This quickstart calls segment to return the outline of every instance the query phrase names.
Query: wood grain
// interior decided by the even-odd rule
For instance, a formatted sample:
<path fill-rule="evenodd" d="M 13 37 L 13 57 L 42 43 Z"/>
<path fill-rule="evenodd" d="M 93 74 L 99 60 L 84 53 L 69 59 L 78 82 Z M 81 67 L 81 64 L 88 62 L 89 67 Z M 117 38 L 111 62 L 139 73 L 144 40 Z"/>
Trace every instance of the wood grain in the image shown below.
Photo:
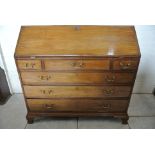
<path fill-rule="evenodd" d="M 109 60 L 86 60 L 88 59 L 80 60 L 73 60 L 75 59 L 70 60 L 66 59 L 61 59 L 63 60 L 44 60 L 45 68 L 45 70 L 109 70 L 110 63 Z"/>
<path fill-rule="evenodd" d="M 80 26 L 80 29 L 78 30 L 73 26 L 23 26 L 21 30 L 16 49 L 15 57 L 24 56 L 42 56 L 46 55 L 51 56 L 57 56 L 55 55 L 62 56 L 60 55 L 70 56 L 74 55 L 75 56 L 109 56 L 113 55 L 117 56 L 126 55 L 132 56 L 135 55 L 139 55 L 139 48 L 137 42 L 135 31 L 133 26 Z"/>
<path fill-rule="evenodd" d="M 124 60 L 123 58 L 119 59 L 114 60 L 113 65 L 113 69 L 116 70 L 136 70 L 136 69 L 138 65 L 138 60 L 134 60 L 129 58 Z"/>
<path fill-rule="evenodd" d="M 65 98 L 91 97 L 128 97 L 130 93 L 131 87 L 129 86 L 24 86 L 25 94 L 27 98 Z"/>
<path fill-rule="evenodd" d="M 61 100 L 51 99 L 53 100 L 45 99 L 27 99 L 28 105 L 30 109 L 30 111 L 35 112 L 73 112 L 126 112 L 128 105 L 128 100 L 105 100 L 97 99 L 99 100 L 81 99 L 73 100 L 65 99 Z"/>
<path fill-rule="evenodd" d="M 65 84 L 96 84 L 131 84 L 133 80 L 134 76 L 134 73 L 106 73 L 84 72 L 78 72 L 74 73 L 70 72 L 21 72 L 21 76 L 23 84 L 32 85 L 51 85 L 58 84 L 62 85 Z"/>
<path fill-rule="evenodd" d="M 127 111 L 133 88 L 133 87 L 137 72 L 140 58 L 140 52 L 135 30 L 133 26 L 81 26 L 78 28 L 74 26 L 23 26 L 21 29 L 15 52 L 15 58 L 22 85 L 25 100 L 28 112 L 26 117 L 29 123 L 32 123 L 34 118 L 40 116 L 61 116 L 69 117 L 92 116 L 112 116 L 121 118 L 122 123 L 127 123 L 128 117 Z"/>
<path fill-rule="evenodd" d="M 21 70 L 41 70 L 41 61 L 39 60 L 17 60 L 18 68 Z"/>

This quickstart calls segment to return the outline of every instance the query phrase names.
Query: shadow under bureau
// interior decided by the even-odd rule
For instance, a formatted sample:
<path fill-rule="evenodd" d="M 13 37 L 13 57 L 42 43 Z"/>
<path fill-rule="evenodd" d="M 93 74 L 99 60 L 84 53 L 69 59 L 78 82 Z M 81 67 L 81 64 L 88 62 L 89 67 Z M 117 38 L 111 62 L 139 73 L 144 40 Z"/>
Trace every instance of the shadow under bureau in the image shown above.
<path fill-rule="evenodd" d="M 20 78 L 25 99 L 26 106 L 28 111 L 27 116 L 28 123 L 32 123 L 35 117 L 43 117 L 47 116 L 62 117 L 105 116 L 111 116 L 120 118 L 125 125 L 128 120 L 128 116 L 127 112 L 136 75 L 140 59 L 140 52 L 134 27 L 132 26 L 78 26 L 78 30 L 76 26 L 22 26 L 16 48 L 15 54 L 15 58 Z"/>

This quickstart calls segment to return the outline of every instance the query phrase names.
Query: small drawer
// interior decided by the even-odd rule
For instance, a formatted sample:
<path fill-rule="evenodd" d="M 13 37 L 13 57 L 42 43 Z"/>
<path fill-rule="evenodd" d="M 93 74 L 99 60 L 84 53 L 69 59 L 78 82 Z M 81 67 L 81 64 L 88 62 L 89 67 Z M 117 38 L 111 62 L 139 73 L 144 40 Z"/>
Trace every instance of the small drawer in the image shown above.
<path fill-rule="evenodd" d="M 108 84 L 112 85 L 113 84 L 129 84 L 134 82 L 134 78 L 135 74 L 133 73 L 127 73 L 124 72 L 120 73 L 105 73 L 105 83 Z"/>
<path fill-rule="evenodd" d="M 19 69 L 22 70 L 41 70 L 41 61 L 39 60 L 17 60 L 17 64 Z"/>
<path fill-rule="evenodd" d="M 45 70 L 109 70 L 110 63 L 109 60 L 90 60 L 86 59 L 82 60 L 76 60 L 74 59 L 70 60 L 66 59 L 64 60 L 44 60 L 45 68 Z"/>
<path fill-rule="evenodd" d="M 115 61 L 114 59 L 113 65 L 113 69 L 116 70 L 136 70 L 138 65 L 138 60 L 132 59 L 116 59 Z"/>
<path fill-rule="evenodd" d="M 133 82 L 134 74 L 135 73 L 101 73 L 83 72 L 79 72 L 75 73 L 69 72 L 65 73 L 67 72 L 29 72 L 23 71 L 25 72 L 21 72 L 21 74 L 22 82 L 25 84 L 30 84 L 34 85 L 47 84 L 45 85 L 52 84 L 74 84 L 112 84 L 124 84 L 131 83 Z"/>
<path fill-rule="evenodd" d="M 126 112 L 126 111 L 128 107 L 128 100 L 103 100 L 99 99 L 95 100 L 87 99 L 75 99 L 77 100 L 65 99 L 61 100 L 53 99 L 49 100 L 51 99 L 27 99 L 28 106 L 30 110 L 30 111 L 35 112 L 73 112 Z"/>
<path fill-rule="evenodd" d="M 131 87 L 129 86 L 24 86 L 25 96 L 28 98 L 74 98 L 97 97 L 102 97 L 100 98 L 107 97 L 129 97 L 130 91 L 131 91 Z"/>

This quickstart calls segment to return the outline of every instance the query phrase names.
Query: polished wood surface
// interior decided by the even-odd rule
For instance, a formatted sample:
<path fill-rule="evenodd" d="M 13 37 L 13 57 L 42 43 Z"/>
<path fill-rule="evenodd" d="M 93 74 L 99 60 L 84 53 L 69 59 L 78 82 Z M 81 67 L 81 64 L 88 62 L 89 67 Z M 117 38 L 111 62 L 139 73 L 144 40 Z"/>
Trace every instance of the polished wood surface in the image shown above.
<path fill-rule="evenodd" d="M 136 69 L 138 65 L 138 61 L 137 60 L 129 59 L 126 60 L 122 59 L 116 59 L 118 60 L 114 60 L 113 65 L 113 69 L 116 70 L 136 70 Z"/>
<path fill-rule="evenodd" d="M 45 68 L 45 70 L 100 70 L 98 69 L 103 70 L 108 70 L 110 66 L 110 61 L 108 60 L 86 60 L 88 59 L 80 60 L 72 60 L 64 59 L 62 60 L 44 60 Z"/>
<path fill-rule="evenodd" d="M 90 97 L 128 97 L 130 93 L 131 87 L 127 86 L 103 86 L 105 87 L 99 86 L 24 86 L 24 88 L 25 94 L 27 98 L 65 98 L 69 97 L 68 98 Z"/>
<path fill-rule="evenodd" d="M 123 124 L 127 124 L 128 116 L 127 112 L 133 88 L 140 59 L 140 52 L 134 27 L 130 26 L 82 26 L 78 27 L 72 26 L 23 26 L 21 30 L 16 48 L 15 56 L 17 67 L 19 73 L 26 104 L 28 112 L 26 117 L 29 123 L 32 123 L 34 118 L 42 116 L 72 117 L 93 116 L 111 116 L 121 118 Z"/>
<path fill-rule="evenodd" d="M 120 56 L 124 55 L 135 56 L 139 55 L 139 48 L 137 42 L 135 31 L 133 26 L 82 26 L 78 29 L 74 26 L 22 26 L 16 49 L 16 54 L 15 52 L 16 57 L 23 56 L 54 56 L 58 55 L 59 56 L 63 55 L 68 56 L 111 56 L 115 55 L 116 56 Z"/>
<path fill-rule="evenodd" d="M 58 84 L 56 85 L 71 84 L 107 84 L 111 85 L 112 84 L 125 84 L 132 83 L 134 77 L 134 73 L 108 73 L 82 72 L 78 72 L 74 73 L 70 72 L 21 72 L 21 76 L 23 83 L 23 84 L 40 85 L 51 85 Z"/>
<path fill-rule="evenodd" d="M 30 111 L 35 112 L 35 111 L 44 112 L 64 112 L 62 111 L 69 112 L 126 112 L 128 104 L 128 100 L 105 100 L 97 99 L 99 100 L 81 99 L 72 100 L 66 99 L 60 100 L 52 99 L 54 100 L 44 99 L 27 99 L 28 105 L 30 109 Z"/>

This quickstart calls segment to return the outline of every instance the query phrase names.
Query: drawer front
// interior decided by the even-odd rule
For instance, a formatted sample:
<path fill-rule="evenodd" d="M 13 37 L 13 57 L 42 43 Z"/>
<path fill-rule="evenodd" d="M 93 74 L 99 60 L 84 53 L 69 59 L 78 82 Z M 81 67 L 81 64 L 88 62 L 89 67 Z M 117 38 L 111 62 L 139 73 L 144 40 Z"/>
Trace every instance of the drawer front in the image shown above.
<path fill-rule="evenodd" d="M 76 97 L 74 98 L 83 97 L 128 97 L 130 93 L 131 87 L 127 86 L 24 86 L 24 88 L 25 94 L 27 98 L 69 98 Z"/>
<path fill-rule="evenodd" d="M 113 65 L 113 69 L 116 70 L 136 70 L 136 69 L 138 65 L 138 60 L 128 59 L 116 59 L 118 60 L 114 60 Z"/>
<path fill-rule="evenodd" d="M 134 75 L 133 73 L 78 73 L 62 73 L 52 72 L 54 73 L 48 72 L 21 72 L 21 74 L 22 80 L 24 84 L 56 84 L 54 83 L 60 84 L 62 83 L 67 84 L 71 83 L 80 84 L 116 84 L 121 84 L 130 83 L 133 81 Z"/>
<path fill-rule="evenodd" d="M 43 112 L 124 112 L 127 110 L 128 104 L 128 100 L 95 100 L 85 99 L 79 100 L 81 99 L 73 100 L 65 99 L 61 100 L 51 99 L 52 100 L 46 99 L 27 99 L 28 106 L 30 110 L 36 112 L 36 111 Z"/>
<path fill-rule="evenodd" d="M 67 60 L 44 60 L 45 68 L 45 70 L 109 70 L 110 63 L 109 60 L 69 60 L 65 59 Z"/>
<path fill-rule="evenodd" d="M 17 60 L 18 68 L 21 70 L 41 70 L 41 61 L 39 60 Z"/>

